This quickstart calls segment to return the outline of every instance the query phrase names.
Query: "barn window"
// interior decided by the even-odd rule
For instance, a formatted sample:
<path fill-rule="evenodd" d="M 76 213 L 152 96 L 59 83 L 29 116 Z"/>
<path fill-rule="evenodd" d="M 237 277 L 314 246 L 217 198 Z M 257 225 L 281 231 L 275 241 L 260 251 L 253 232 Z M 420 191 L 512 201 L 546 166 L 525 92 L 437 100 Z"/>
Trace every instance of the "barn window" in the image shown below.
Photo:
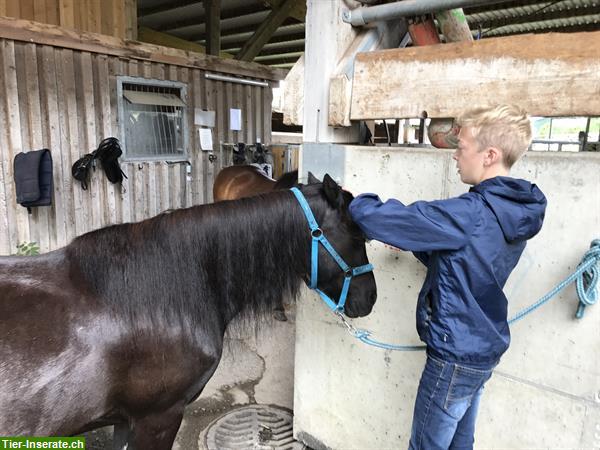
<path fill-rule="evenodd" d="M 126 159 L 161 160 L 179 160 L 187 158 L 187 149 L 186 96 L 186 87 L 183 83 L 128 77 L 118 77 L 119 116 L 121 126 L 122 140 Z"/>

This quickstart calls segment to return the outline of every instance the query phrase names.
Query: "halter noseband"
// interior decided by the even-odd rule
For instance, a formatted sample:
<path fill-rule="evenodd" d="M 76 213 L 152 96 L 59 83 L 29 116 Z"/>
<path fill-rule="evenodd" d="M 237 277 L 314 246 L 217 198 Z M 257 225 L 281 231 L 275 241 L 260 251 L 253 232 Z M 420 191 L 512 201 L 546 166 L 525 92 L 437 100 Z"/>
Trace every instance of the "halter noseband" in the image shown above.
<path fill-rule="evenodd" d="M 311 276 L 309 288 L 316 291 L 331 310 L 338 313 L 343 313 L 346 300 L 351 281 L 353 277 L 372 271 L 373 267 L 371 263 L 352 268 L 347 264 L 331 245 L 318 225 L 308 203 L 302 193 L 298 188 L 291 188 L 304 213 L 310 228 L 312 238 L 311 261 Z M 319 242 L 329 252 L 344 273 L 344 284 L 337 304 L 328 296 L 324 292 L 317 288 L 318 264 L 318 250 Z"/>

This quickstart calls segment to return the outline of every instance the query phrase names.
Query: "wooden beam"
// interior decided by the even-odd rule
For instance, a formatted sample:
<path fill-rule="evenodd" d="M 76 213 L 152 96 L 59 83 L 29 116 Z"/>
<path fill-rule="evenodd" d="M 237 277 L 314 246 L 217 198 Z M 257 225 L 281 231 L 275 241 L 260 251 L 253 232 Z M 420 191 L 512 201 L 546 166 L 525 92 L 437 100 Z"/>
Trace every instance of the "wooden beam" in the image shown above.
<path fill-rule="evenodd" d="M 306 1 L 300 1 L 293 7 L 289 14 L 289 17 L 292 17 L 297 20 L 301 22 L 305 22 L 307 9 Z M 265 3 L 269 5 L 273 8 L 278 7 L 284 0 L 264 0 L 264 4 Z"/>
<path fill-rule="evenodd" d="M 429 117 L 455 117 L 468 108 L 500 103 L 514 103 L 524 107 L 530 114 L 543 116 L 600 115 L 600 32 L 563 34 L 554 33 L 493 38 L 478 41 L 360 53 L 356 58 L 352 91 L 351 120 L 418 117 L 426 110 Z"/>
<path fill-rule="evenodd" d="M 236 75 L 269 80 L 281 80 L 285 78 L 287 70 L 274 68 L 251 62 L 244 62 L 231 59 L 223 59 L 213 56 L 134 41 L 125 40 L 100 34 L 65 29 L 57 26 L 9 18 L 0 18 L 0 38 L 34 43 L 120 57 L 168 64 Z"/>
<path fill-rule="evenodd" d="M 212 55 L 219 55 L 221 46 L 220 41 L 220 18 L 221 0 L 203 0 L 206 21 L 206 46 L 207 54 Z"/>
<path fill-rule="evenodd" d="M 203 45 L 176 37 L 172 35 L 153 30 L 147 27 L 140 27 L 138 30 L 138 39 L 143 42 L 194 52 L 204 54 L 206 54 L 206 49 Z M 219 55 L 222 58 L 234 58 L 233 54 L 221 51 Z"/>
<path fill-rule="evenodd" d="M 259 54 L 261 49 L 269 40 L 277 29 L 284 21 L 288 17 L 290 12 L 298 2 L 298 0 L 284 0 L 279 6 L 273 9 L 265 21 L 258 28 L 250 40 L 246 42 L 240 51 L 236 56 L 236 59 L 244 61 L 251 61 Z"/>

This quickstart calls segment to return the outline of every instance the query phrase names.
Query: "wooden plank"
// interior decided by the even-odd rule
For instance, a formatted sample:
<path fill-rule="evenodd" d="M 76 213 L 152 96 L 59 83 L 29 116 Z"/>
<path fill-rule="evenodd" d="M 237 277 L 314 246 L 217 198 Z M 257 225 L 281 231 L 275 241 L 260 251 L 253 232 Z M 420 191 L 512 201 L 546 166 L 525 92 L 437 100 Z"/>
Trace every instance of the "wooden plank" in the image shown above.
<path fill-rule="evenodd" d="M 73 97 L 68 99 L 70 100 L 69 109 L 75 120 L 70 124 L 72 135 L 77 135 L 77 145 L 74 150 L 73 162 L 91 152 L 93 148 L 89 147 L 88 132 L 86 124 L 87 120 L 84 100 L 84 84 L 83 80 L 84 76 L 82 67 L 83 63 L 82 59 L 83 53 L 77 52 L 73 52 L 73 80 L 74 86 Z M 84 191 L 80 184 L 74 186 L 80 201 L 75 201 L 75 209 L 77 229 L 77 236 L 92 229 L 92 195 L 94 172 L 92 171 L 90 175 L 89 188 Z"/>
<path fill-rule="evenodd" d="M 25 77 L 23 80 L 26 92 L 20 103 L 21 111 L 27 113 L 27 118 L 29 133 L 29 140 L 28 145 L 24 147 L 25 151 L 38 150 L 45 147 L 44 142 L 42 126 L 43 117 L 41 107 L 41 94 L 38 65 L 37 48 L 36 44 L 26 44 L 24 47 L 24 60 L 22 61 L 25 71 Z M 48 236 L 49 232 L 48 223 L 48 207 L 32 208 L 32 214 L 29 215 L 29 223 L 32 240 L 38 243 L 41 252 L 48 252 L 50 248 Z"/>
<path fill-rule="evenodd" d="M 172 35 L 154 30 L 147 27 L 140 26 L 138 29 L 138 34 L 137 39 L 140 41 L 167 47 L 175 48 L 196 53 L 206 54 L 206 48 L 202 45 L 186 40 L 177 37 Z M 234 58 L 233 54 L 221 51 L 220 50 L 219 55 L 222 58 Z"/>
<path fill-rule="evenodd" d="M 138 21 L 137 12 L 137 0 L 124 0 L 124 31 L 123 38 L 130 40 L 138 40 L 138 29 L 137 25 Z"/>
<path fill-rule="evenodd" d="M 263 94 L 263 103 L 262 107 L 263 115 L 263 125 L 264 143 L 271 143 L 272 118 L 272 103 L 273 97 L 272 88 L 271 87 L 267 88 L 262 88 Z"/>
<path fill-rule="evenodd" d="M 150 187 L 150 173 L 153 169 L 154 162 L 144 162 L 143 166 L 144 168 L 139 173 L 141 176 L 141 187 L 142 191 L 141 193 L 142 203 L 139 207 L 142 213 L 142 221 L 150 217 L 151 217 L 151 202 L 150 198 L 153 196 Z"/>
<path fill-rule="evenodd" d="M 207 110 L 215 111 L 216 115 L 215 120 L 215 128 L 212 129 L 213 139 L 213 148 L 217 150 L 213 152 L 202 152 L 203 166 L 203 179 L 204 203 L 209 203 L 213 201 L 213 188 L 215 173 L 215 163 L 210 161 L 209 157 L 211 153 L 219 155 L 220 141 L 219 130 L 221 126 L 220 123 L 222 112 L 218 110 L 216 91 L 217 92 L 216 82 L 211 80 L 207 80 L 202 77 L 204 81 L 205 103 Z"/>
<path fill-rule="evenodd" d="M 110 134 L 122 140 L 122 138 L 118 123 L 118 101 L 117 96 L 112 93 L 116 84 L 116 77 L 120 75 L 125 75 L 124 60 L 116 58 L 107 58 L 108 64 L 108 85 L 111 92 L 108 97 L 111 112 L 110 119 Z M 124 177 L 121 187 L 115 187 L 115 202 L 116 212 L 115 223 L 122 223 L 124 219 L 123 191 L 128 188 L 128 179 Z M 120 164 L 123 171 L 127 171 L 127 164 L 120 158 Z"/>
<path fill-rule="evenodd" d="M 33 0 L 33 20 L 44 23 L 48 23 L 47 18 L 46 11 L 47 13 L 47 7 L 46 2 L 51 2 L 54 0 Z"/>
<path fill-rule="evenodd" d="M 203 180 L 203 174 L 205 159 L 199 144 L 199 138 L 198 131 L 200 127 L 195 125 L 192 119 L 191 129 L 192 131 L 190 134 L 191 139 L 189 147 L 191 153 L 190 158 L 192 165 L 192 204 L 196 205 L 204 203 L 205 191 L 202 186 Z M 206 109 L 204 87 L 204 78 L 200 70 L 192 70 L 190 87 L 192 92 L 187 94 L 190 102 L 192 114 L 196 108 L 201 109 Z"/>
<path fill-rule="evenodd" d="M 5 183 L 7 183 L 4 173 L 4 164 L 1 164 L 0 171 L 0 231 L 0 255 L 9 255 L 11 252 L 9 225 L 9 216 Z M 5 142 L 2 130 L 0 130 L 0 144 L 5 148 Z M 2 108 L 0 108 L 0 119 L 4 118 Z M 4 162 L 2 157 L 0 154 L 0 162 Z"/>
<path fill-rule="evenodd" d="M 159 195 L 157 195 L 157 174 L 160 166 L 160 162 L 153 162 L 149 164 L 148 177 L 148 202 L 149 216 L 152 217 L 156 215 L 160 212 L 159 207 Z"/>
<path fill-rule="evenodd" d="M 203 0 L 203 4 L 205 13 L 206 31 L 206 54 L 217 56 L 220 54 L 221 43 L 220 34 L 220 12 L 221 0 Z"/>
<path fill-rule="evenodd" d="M 144 195 L 145 197 L 144 180 L 144 171 L 147 170 L 147 163 L 141 162 L 136 162 L 133 166 L 135 167 L 132 172 L 133 181 L 132 185 L 133 189 L 132 203 L 132 220 L 137 222 L 143 220 L 145 217 L 144 208 L 145 202 Z"/>
<path fill-rule="evenodd" d="M 240 51 L 236 54 L 235 58 L 244 61 L 252 61 L 260 52 L 265 44 L 269 41 L 273 34 L 289 15 L 292 10 L 299 3 L 299 0 L 285 0 L 278 6 L 273 8 L 267 17 L 260 25 L 251 38 L 245 43 Z"/>
<path fill-rule="evenodd" d="M 88 0 L 88 12 L 87 10 L 88 22 L 87 30 L 95 33 L 102 33 L 102 26 L 101 22 L 102 14 L 102 0 Z"/>
<path fill-rule="evenodd" d="M 17 68 L 14 41 L 2 41 L 2 64 L 0 69 L 3 73 L 2 99 L 5 110 L 5 117 L 8 117 L 8 135 L 6 140 L 8 144 L 7 148 L 2 152 L 5 180 L 12 180 L 6 190 L 7 202 L 9 206 L 9 234 L 11 238 L 11 251 L 16 251 L 17 243 L 30 242 L 29 220 L 27 210 L 16 203 L 16 192 L 14 184 L 14 175 L 13 166 L 14 156 L 23 150 L 22 143 L 20 110 L 19 106 Z"/>
<path fill-rule="evenodd" d="M 101 24 L 100 26 L 101 30 L 100 32 L 105 35 L 113 35 L 114 31 L 114 25 L 115 17 L 114 19 L 112 8 L 104 4 L 101 10 L 100 20 Z"/>
<path fill-rule="evenodd" d="M 7 1 L 6 8 L 6 16 L 14 18 L 19 18 L 21 17 L 20 6 L 20 1 L 18 0 L 5 0 Z"/>
<path fill-rule="evenodd" d="M 0 16 L 7 16 L 7 0 L 0 0 Z M 1 250 L 1 246 L 0 248 Z"/>
<path fill-rule="evenodd" d="M 71 168 L 74 161 L 71 156 L 73 151 L 69 125 L 69 90 L 73 88 L 69 84 L 69 77 L 65 72 L 72 67 L 72 52 L 62 49 L 53 49 L 56 78 L 57 117 L 60 139 L 60 158 L 62 177 L 55 180 L 55 189 L 59 189 L 62 194 L 62 206 L 57 203 L 56 210 L 57 232 L 57 242 L 61 245 L 62 239 L 66 243 L 70 242 L 76 235 L 75 211 L 75 193 L 74 180 L 71 174 Z M 64 236 L 60 236 L 64 222 Z M 70 65 L 66 62 L 70 60 Z"/>
<path fill-rule="evenodd" d="M 80 56 L 81 67 L 81 77 L 79 81 L 81 88 L 81 95 L 77 100 L 81 102 L 82 112 L 80 119 L 83 123 L 83 132 L 85 137 L 83 149 L 86 148 L 86 153 L 95 150 L 99 144 L 96 127 L 94 88 L 94 77 L 92 63 L 92 54 L 83 52 Z M 103 207 L 105 203 L 103 198 L 101 186 L 104 181 L 105 174 L 102 170 L 100 165 L 97 165 L 95 172 L 92 173 L 90 183 L 89 194 L 91 197 L 91 202 L 88 206 L 91 211 L 90 221 L 88 223 L 88 230 L 97 229 L 103 226 Z"/>
<path fill-rule="evenodd" d="M 116 137 L 112 128 L 112 115 L 117 111 L 111 108 L 111 97 L 113 92 L 112 85 L 109 75 L 108 62 L 108 57 L 99 54 L 96 59 L 95 65 L 97 69 L 97 93 L 98 103 L 96 106 L 99 116 L 99 123 L 96 125 L 101 132 L 101 138 Z M 117 205 L 117 197 L 120 186 L 112 183 L 105 177 L 104 188 L 106 205 L 105 206 L 105 224 L 113 224 L 118 222 Z"/>
<path fill-rule="evenodd" d="M 35 16 L 34 5 L 35 0 L 20 0 L 20 16 L 18 16 L 22 19 L 29 20 L 35 20 Z"/>
<path fill-rule="evenodd" d="M 193 164 L 195 155 L 196 153 L 193 145 L 194 129 L 194 114 L 193 81 L 192 75 L 190 69 L 184 67 L 179 69 L 180 75 L 179 81 L 185 83 L 188 87 L 186 97 L 186 102 L 188 106 L 185 110 L 185 116 L 182 120 L 187 121 L 188 139 L 188 144 L 187 148 L 188 154 L 188 161 Z M 182 184 L 185 190 L 183 206 L 187 207 L 192 206 L 193 202 L 192 195 L 193 186 L 192 167 L 185 163 L 182 166 Z M 191 70 L 195 72 L 197 70 Z"/>
<path fill-rule="evenodd" d="M 241 97 L 243 121 L 244 125 L 243 132 L 245 142 L 252 143 L 252 144 L 256 142 L 255 137 L 255 119 L 252 114 L 252 110 L 251 106 L 252 100 L 251 91 L 252 87 L 248 85 L 241 85 Z"/>
<path fill-rule="evenodd" d="M 45 12 L 46 16 L 46 23 L 56 25 L 60 25 L 59 18 L 59 0 L 46 0 L 46 8 Z"/>
<path fill-rule="evenodd" d="M 167 211 L 170 207 L 169 194 L 169 165 L 165 162 L 161 162 L 158 169 L 159 197 L 159 203 L 161 212 Z"/>
<path fill-rule="evenodd" d="M 357 56 L 355 65 L 351 112 L 351 120 L 390 118 L 418 117 L 422 111 L 427 111 L 429 117 L 454 117 L 469 108 L 500 103 L 517 103 L 532 115 L 549 116 L 578 115 L 600 115 L 600 31 L 584 33 L 553 33 L 484 39 L 479 41 L 362 53 Z"/>
<path fill-rule="evenodd" d="M 79 149 L 75 150 L 76 144 L 74 145 L 72 138 L 70 125 L 71 115 L 69 109 L 69 96 L 74 97 L 74 84 L 69 78 L 74 79 L 73 71 L 72 51 L 63 49 L 55 49 L 54 53 L 57 75 L 57 83 L 56 94 L 58 102 L 58 118 L 60 130 L 62 169 L 64 177 L 59 181 L 65 197 L 63 214 L 66 228 L 66 241 L 70 242 L 76 235 L 77 230 L 75 216 L 76 186 L 74 186 L 75 182 L 71 175 L 71 167 L 74 162 L 73 153 Z"/>
<path fill-rule="evenodd" d="M 75 28 L 75 0 L 58 0 L 59 14 L 59 23 L 60 27 L 69 28 Z"/>
<path fill-rule="evenodd" d="M 121 40 L 125 38 L 125 11 L 124 0 L 111 0 L 108 5 L 112 5 L 113 19 L 113 32 L 110 34 L 114 37 Z"/>
<path fill-rule="evenodd" d="M 36 23 L 28 21 L 9 18 L 0 18 L 0 37 L 21 41 L 30 42 L 104 54 L 118 57 L 152 61 L 193 68 L 199 68 L 211 71 L 270 80 L 283 80 L 288 70 L 273 68 L 259 64 L 231 59 L 224 59 L 209 55 L 204 55 L 187 51 L 134 41 L 127 41 L 115 37 L 66 29 L 52 25 Z"/>
<path fill-rule="evenodd" d="M 44 145 L 50 149 L 53 159 L 53 203 L 51 208 L 46 208 L 48 215 L 49 249 L 51 250 L 65 245 L 67 233 L 66 229 L 65 214 L 66 193 L 63 189 L 62 179 L 72 176 L 70 171 L 64 172 L 63 158 L 65 152 L 62 145 L 57 94 L 57 79 L 55 55 L 55 48 L 48 46 L 38 47 L 38 59 L 40 63 L 40 79 L 41 107 L 42 116 L 47 119 L 43 121 L 44 129 Z"/>
<path fill-rule="evenodd" d="M 0 231 L 0 254 L 5 255 L 12 253 L 14 248 L 16 251 L 17 237 L 17 230 L 15 218 L 15 207 L 16 207 L 12 173 L 12 165 L 9 155 L 9 115 L 6 102 L 7 96 L 3 95 L 6 89 L 5 76 L 5 71 L 6 63 L 4 59 L 4 55 L 5 41 L 0 41 L 0 94 L 0 134 Z"/>
<path fill-rule="evenodd" d="M 264 88 L 257 86 L 253 88 L 253 120 L 255 131 L 255 140 L 267 144 L 270 142 L 264 140 L 264 136 L 263 123 L 264 117 L 262 111 L 262 91 Z"/>

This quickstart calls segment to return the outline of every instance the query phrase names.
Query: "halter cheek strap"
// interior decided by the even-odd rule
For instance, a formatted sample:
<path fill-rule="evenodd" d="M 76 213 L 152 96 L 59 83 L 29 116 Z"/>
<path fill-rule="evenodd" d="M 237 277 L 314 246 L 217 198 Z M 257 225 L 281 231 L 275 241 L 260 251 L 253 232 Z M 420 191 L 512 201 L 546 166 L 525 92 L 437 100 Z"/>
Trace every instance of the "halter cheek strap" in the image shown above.
<path fill-rule="evenodd" d="M 372 264 L 367 264 L 357 267 L 350 267 L 337 252 L 329 242 L 320 228 L 304 196 L 298 188 L 291 188 L 291 189 L 302 209 L 307 220 L 311 233 L 312 240 L 311 249 L 311 275 L 309 288 L 315 290 L 332 311 L 336 312 L 343 313 L 351 281 L 353 277 L 366 273 L 371 272 L 373 268 Z M 317 287 L 318 277 L 318 253 L 319 245 L 322 245 L 334 259 L 344 273 L 344 283 L 337 303 Z"/>

